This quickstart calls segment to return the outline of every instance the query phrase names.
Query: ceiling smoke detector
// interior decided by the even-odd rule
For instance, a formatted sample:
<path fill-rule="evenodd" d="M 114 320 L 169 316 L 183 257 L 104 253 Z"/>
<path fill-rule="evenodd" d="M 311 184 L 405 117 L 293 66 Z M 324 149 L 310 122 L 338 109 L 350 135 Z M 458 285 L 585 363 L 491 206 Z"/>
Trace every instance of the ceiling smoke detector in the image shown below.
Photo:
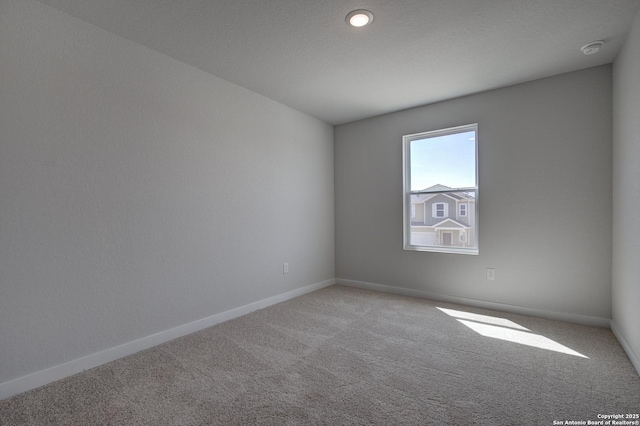
<path fill-rule="evenodd" d="M 591 55 L 597 53 L 600 49 L 605 43 L 604 41 L 596 41 L 588 44 L 582 47 L 581 50 L 585 55 Z"/>

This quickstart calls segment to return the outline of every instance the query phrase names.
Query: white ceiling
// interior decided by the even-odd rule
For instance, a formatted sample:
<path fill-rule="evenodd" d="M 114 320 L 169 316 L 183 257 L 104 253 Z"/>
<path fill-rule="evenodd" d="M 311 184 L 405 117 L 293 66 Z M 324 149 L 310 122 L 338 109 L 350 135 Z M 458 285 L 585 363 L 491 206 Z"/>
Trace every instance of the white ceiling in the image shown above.
<path fill-rule="evenodd" d="M 571 71 L 612 62 L 620 48 L 631 23 L 640 6 L 640 0 L 39 0 L 44 3 L 135 42 L 333 124 L 337 124 Z M 359 8 L 369 9 L 375 16 L 371 26 L 358 29 L 348 27 L 345 22 L 346 13 Z M 594 40 L 606 40 L 604 48 L 596 55 L 584 56 L 579 48 Z"/>

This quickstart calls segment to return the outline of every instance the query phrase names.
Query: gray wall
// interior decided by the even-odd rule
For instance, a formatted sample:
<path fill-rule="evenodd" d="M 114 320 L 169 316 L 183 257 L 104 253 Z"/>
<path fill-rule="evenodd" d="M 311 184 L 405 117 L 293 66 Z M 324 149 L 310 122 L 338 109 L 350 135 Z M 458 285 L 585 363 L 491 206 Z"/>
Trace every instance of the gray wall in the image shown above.
<path fill-rule="evenodd" d="M 612 313 L 613 327 L 627 344 L 627 351 L 635 363 L 636 367 L 640 372 L 640 220 L 640 111 L 640 12 L 636 18 L 625 45 L 614 64 L 614 93 L 613 184 L 613 258 Z"/>
<path fill-rule="evenodd" d="M 611 279 L 612 69 L 606 65 L 339 126 L 335 130 L 336 240 L 336 278 L 397 287 L 450 297 L 474 299 L 545 311 L 588 316 L 607 319 L 611 314 Z M 478 122 L 479 126 L 479 256 L 402 251 L 402 171 L 401 144 L 403 135 Z M 496 268 L 496 281 L 486 281 L 486 267 Z"/>
<path fill-rule="evenodd" d="M 0 4 L 0 242 L 0 383 L 214 314 L 315 283 L 334 279 L 333 135 L 332 126 L 30 0 L 3 0 Z M 282 275 L 282 262 L 289 262 L 290 274 Z"/>

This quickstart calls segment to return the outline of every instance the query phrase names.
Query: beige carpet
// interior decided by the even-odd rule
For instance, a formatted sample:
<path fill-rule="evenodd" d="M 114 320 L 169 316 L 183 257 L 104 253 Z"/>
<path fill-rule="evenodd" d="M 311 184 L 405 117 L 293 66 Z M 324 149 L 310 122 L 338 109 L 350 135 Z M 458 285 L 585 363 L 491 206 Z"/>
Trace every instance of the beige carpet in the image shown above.
<path fill-rule="evenodd" d="M 333 286 L 245 316 L 0 402 L 0 425 L 102 425 L 317 424 L 552 425 L 554 420 L 598 420 L 598 414 L 640 413 L 640 377 L 609 330 L 471 308 L 337 286 Z"/>

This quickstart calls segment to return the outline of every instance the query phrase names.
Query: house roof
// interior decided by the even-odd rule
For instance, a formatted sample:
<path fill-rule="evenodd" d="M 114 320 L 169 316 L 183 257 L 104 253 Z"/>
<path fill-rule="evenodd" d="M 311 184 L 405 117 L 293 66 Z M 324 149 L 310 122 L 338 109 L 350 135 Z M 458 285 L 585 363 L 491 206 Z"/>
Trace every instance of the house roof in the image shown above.
<path fill-rule="evenodd" d="M 435 228 L 454 228 L 469 229 L 470 227 L 450 218 L 448 218 L 436 224 L 432 225 Z"/>
<path fill-rule="evenodd" d="M 475 197 L 467 192 L 440 192 L 436 193 L 428 193 L 413 195 L 412 199 L 412 203 L 421 203 L 426 201 L 437 195 L 441 194 L 452 198 L 457 201 L 475 201 Z M 430 187 L 424 189 L 423 191 L 444 191 L 452 189 L 452 188 L 441 184 L 437 184 Z"/>
<path fill-rule="evenodd" d="M 430 187 L 424 189 L 424 191 L 444 191 L 449 190 L 452 188 L 445 185 L 439 184 L 437 184 Z"/>

